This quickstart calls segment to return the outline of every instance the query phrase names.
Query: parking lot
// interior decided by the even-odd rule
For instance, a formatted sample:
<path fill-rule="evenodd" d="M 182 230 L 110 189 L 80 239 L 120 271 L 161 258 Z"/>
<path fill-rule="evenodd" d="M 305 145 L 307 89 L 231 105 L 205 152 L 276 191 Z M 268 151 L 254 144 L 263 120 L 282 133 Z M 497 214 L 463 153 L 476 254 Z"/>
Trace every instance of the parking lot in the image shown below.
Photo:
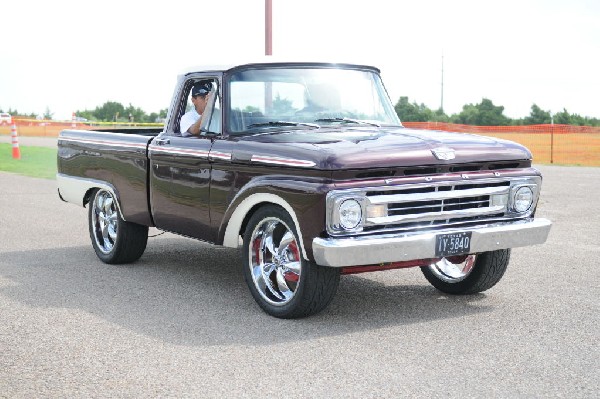
<path fill-rule="evenodd" d="M 0 171 L 0 397 L 20 398 L 43 397 L 345 397 L 368 398 L 397 397 L 557 397 L 596 398 L 600 389 L 600 320 L 598 262 L 600 255 L 600 168 L 541 166 L 544 180 L 538 214 L 555 222 L 546 245 L 513 249 L 510 265 L 502 281 L 487 293 L 457 298 L 440 293 L 429 285 L 418 269 L 397 270 L 342 277 L 336 298 L 324 312 L 302 320 L 281 320 L 265 315 L 255 303 L 243 281 L 239 252 L 168 234 L 150 238 L 144 256 L 132 265 L 110 266 L 99 262 L 89 242 L 85 209 L 58 200 L 55 181 L 27 178 Z"/>

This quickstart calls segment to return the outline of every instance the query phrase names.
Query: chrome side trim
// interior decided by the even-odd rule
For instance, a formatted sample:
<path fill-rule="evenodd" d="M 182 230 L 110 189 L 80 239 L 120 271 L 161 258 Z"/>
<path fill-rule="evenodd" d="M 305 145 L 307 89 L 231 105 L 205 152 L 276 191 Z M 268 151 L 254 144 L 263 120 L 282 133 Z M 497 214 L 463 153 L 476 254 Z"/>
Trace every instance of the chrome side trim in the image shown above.
<path fill-rule="evenodd" d="M 147 143 L 128 143 L 116 141 L 103 140 L 91 139 L 76 139 L 63 137 L 59 137 L 59 141 L 72 142 L 72 143 L 83 144 L 102 145 L 112 147 L 132 148 L 139 149 L 146 149 Z"/>
<path fill-rule="evenodd" d="M 105 182 L 93 179 L 68 176 L 60 173 L 56 174 L 59 196 L 63 201 L 79 205 L 80 206 L 85 207 L 84 200 L 86 194 L 90 189 L 97 188 L 101 188 L 110 192 L 116 200 L 118 210 L 120 215 L 123 220 L 127 220 L 123 216 L 121 209 L 118 193 L 113 186 Z"/>
<path fill-rule="evenodd" d="M 435 258 L 435 247 L 436 235 L 472 231 L 471 248 L 471 253 L 475 253 L 541 244 L 546 241 L 552 224 L 548 219 L 537 218 L 509 223 L 480 226 L 462 229 L 448 229 L 418 233 L 377 235 L 345 238 L 313 238 L 313 255 L 316 263 L 323 266 L 338 267 L 368 265 L 401 261 Z"/>
<path fill-rule="evenodd" d="M 291 166 L 306 167 L 314 167 L 315 163 L 311 161 L 286 158 L 268 156 L 252 155 L 251 162 L 279 165 Z"/>
<path fill-rule="evenodd" d="M 166 148 L 159 146 L 151 145 L 148 150 L 152 153 L 162 153 L 180 155 L 187 155 L 200 157 L 205 158 L 209 158 L 209 151 L 199 150 L 195 150 L 187 148 L 171 147 Z"/>
<path fill-rule="evenodd" d="M 214 151 L 197 150 L 193 149 L 177 147 L 165 147 L 153 145 L 150 145 L 149 148 L 150 153 L 160 153 L 178 155 L 186 155 L 210 159 L 208 160 L 213 160 L 217 159 L 222 160 L 231 161 L 232 155 L 229 153 Z"/>
<path fill-rule="evenodd" d="M 232 154 L 230 153 L 221 152 L 215 151 L 211 151 L 209 155 L 209 159 L 214 160 L 212 159 L 217 159 L 222 160 L 231 161 L 232 157 Z"/>

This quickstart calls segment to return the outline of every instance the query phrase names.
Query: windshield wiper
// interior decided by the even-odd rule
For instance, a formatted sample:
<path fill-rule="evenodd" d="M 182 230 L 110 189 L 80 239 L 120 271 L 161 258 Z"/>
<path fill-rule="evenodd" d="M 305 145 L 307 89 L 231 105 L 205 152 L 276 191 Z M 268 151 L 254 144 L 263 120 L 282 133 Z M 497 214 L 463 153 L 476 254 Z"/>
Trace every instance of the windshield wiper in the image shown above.
<path fill-rule="evenodd" d="M 270 122 L 258 123 L 254 123 L 247 126 L 248 128 L 265 127 L 274 127 L 295 126 L 305 126 L 318 129 L 321 127 L 318 124 L 298 122 L 284 121 L 268 121 Z"/>
<path fill-rule="evenodd" d="M 315 122 L 338 122 L 349 123 L 364 124 L 373 126 L 377 127 L 381 127 L 381 125 L 373 122 L 371 122 L 360 120 L 348 118 L 344 117 L 345 118 L 336 117 L 338 118 L 324 118 L 315 120 Z"/>

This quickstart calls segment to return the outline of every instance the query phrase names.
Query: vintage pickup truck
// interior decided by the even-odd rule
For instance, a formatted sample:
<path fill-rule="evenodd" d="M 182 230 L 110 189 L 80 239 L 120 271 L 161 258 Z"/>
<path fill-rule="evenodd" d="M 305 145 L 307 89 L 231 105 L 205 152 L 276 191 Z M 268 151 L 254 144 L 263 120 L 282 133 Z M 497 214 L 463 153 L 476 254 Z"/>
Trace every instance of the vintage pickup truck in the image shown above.
<path fill-rule="evenodd" d="M 95 252 L 104 263 L 124 263 L 138 260 L 146 248 L 149 226 L 227 247 L 242 247 L 244 276 L 255 300 L 265 312 L 279 318 L 303 317 L 323 310 L 335 295 L 340 275 L 417 266 L 435 288 L 450 294 L 474 294 L 489 289 L 501 279 L 509 262 L 510 248 L 545 243 L 552 222 L 534 216 L 542 183 L 540 172 L 532 167 L 532 153 L 517 143 L 466 134 L 403 128 L 375 67 L 351 64 L 262 61 L 245 64 L 197 68 L 179 76 L 164 128 L 96 131 L 66 130 L 60 133 L 58 145 L 58 182 L 60 199 L 89 208 L 89 232 Z M 197 105 L 191 89 L 201 81 L 208 89 L 206 108 L 202 112 L 200 134 L 190 135 L 179 127 L 184 112 Z"/>

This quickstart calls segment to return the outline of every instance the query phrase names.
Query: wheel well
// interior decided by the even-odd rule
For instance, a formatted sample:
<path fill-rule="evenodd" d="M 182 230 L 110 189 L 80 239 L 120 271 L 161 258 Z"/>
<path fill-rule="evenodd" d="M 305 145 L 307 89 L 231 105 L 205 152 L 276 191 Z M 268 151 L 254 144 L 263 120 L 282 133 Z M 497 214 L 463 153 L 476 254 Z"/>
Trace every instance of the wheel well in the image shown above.
<path fill-rule="evenodd" d="M 85 207 L 89 202 L 92 195 L 94 191 L 98 189 L 98 187 L 94 187 L 87 190 L 83 198 L 83 206 Z"/>
<path fill-rule="evenodd" d="M 95 191 L 103 189 L 108 191 L 112 194 L 115 199 L 116 205 L 117 205 L 117 209 L 121 218 L 126 221 L 126 220 L 121 209 L 121 205 L 118 197 L 115 192 L 112 188 L 96 187 L 90 187 L 85 193 L 83 198 L 83 202 L 82 204 L 84 207 L 89 203 L 92 196 Z"/>
<path fill-rule="evenodd" d="M 302 232 L 295 211 L 287 201 L 277 195 L 266 193 L 256 193 L 244 199 L 241 203 L 237 204 L 235 209 L 224 227 L 222 242 L 218 243 L 227 247 L 235 248 L 239 246 L 239 238 L 244 232 L 252 215 L 259 209 L 264 206 L 275 206 L 283 209 L 291 218 L 297 233 L 300 239 L 301 250 L 304 258 L 309 260 L 303 243 Z"/>
<path fill-rule="evenodd" d="M 250 219 L 256 211 L 261 208 L 267 206 L 275 206 L 280 208 L 287 213 L 289 213 L 289 212 L 279 205 L 275 203 L 264 201 L 266 202 L 261 202 L 254 205 L 246 214 L 244 218 L 240 227 L 239 235 L 242 237 L 246 229 L 248 223 Z"/>

